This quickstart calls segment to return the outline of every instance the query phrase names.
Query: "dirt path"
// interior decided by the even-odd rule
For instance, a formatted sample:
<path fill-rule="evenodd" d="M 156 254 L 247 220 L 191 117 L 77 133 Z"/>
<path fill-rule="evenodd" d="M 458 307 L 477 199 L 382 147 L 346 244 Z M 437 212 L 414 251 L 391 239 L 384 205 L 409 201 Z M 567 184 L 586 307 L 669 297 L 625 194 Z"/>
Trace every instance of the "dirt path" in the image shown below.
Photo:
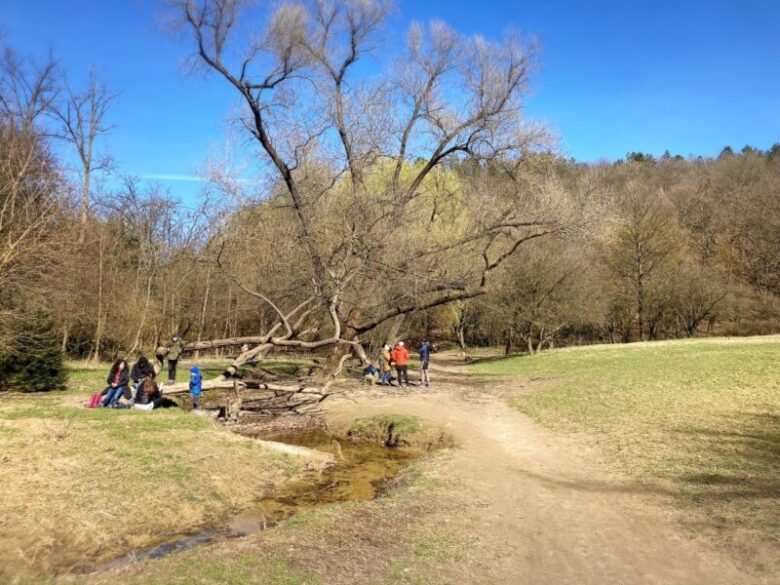
<path fill-rule="evenodd" d="M 490 393 L 484 393 L 461 371 L 440 361 L 433 373 L 435 386 L 431 389 L 391 390 L 390 394 L 373 389 L 349 400 L 339 400 L 328 406 L 328 416 L 335 425 L 344 424 L 355 417 L 384 413 L 412 414 L 448 430 L 457 438 L 458 446 L 442 473 L 456 479 L 457 490 L 463 490 L 474 504 L 464 512 L 441 518 L 455 529 L 472 536 L 486 562 L 484 572 L 463 575 L 463 583 L 616 585 L 651 584 L 666 585 L 687 584 L 731 585 L 769 582 L 741 572 L 729 557 L 703 541 L 686 536 L 673 521 L 660 496 L 644 491 L 642 487 L 612 475 L 600 464 L 597 452 L 546 430 Z"/>

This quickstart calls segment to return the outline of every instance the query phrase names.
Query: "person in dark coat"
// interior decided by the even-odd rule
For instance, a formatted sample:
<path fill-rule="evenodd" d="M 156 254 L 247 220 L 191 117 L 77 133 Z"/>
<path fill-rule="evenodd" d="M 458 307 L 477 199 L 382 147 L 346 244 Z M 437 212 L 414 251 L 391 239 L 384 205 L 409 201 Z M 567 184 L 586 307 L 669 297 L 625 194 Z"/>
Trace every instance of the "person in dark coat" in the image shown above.
<path fill-rule="evenodd" d="M 101 394 L 105 396 L 101 406 L 106 407 L 116 407 L 119 401 L 123 396 L 128 400 L 133 396 L 128 386 L 129 380 L 129 374 L 126 360 L 119 359 L 115 362 L 111 369 L 107 378 L 107 386 Z"/>
<path fill-rule="evenodd" d="M 430 381 L 428 372 L 430 360 L 430 355 L 434 348 L 428 338 L 424 339 L 419 351 L 421 364 L 421 381 L 426 387 L 430 385 Z"/>
<path fill-rule="evenodd" d="M 153 365 L 145 356 L 141 355 L 138 360 L 133 366 L 130 373 L 130 378 L 134 384 L 136 391 L 137 391 L 141 383 L 148 377 L 154 378 L 156 375 Z"/>
<path fill-rule="evenodd" d="M 176 373 L 178 360 L 183 352 L 183 344 L 178 334 L 174 334 L 172 338 L 172 343 L 167 355 L 168 361 L 168 384 L 174 384 L 176 379 Z"/>
<path fill-rule="evenodd" d="M 153 377 L 148 377 L 140 384 L 135 401 L 134 408 L 141 410 L 151 410 L 160 405 L 163 399 L 162 394 L 158 386 Z"/>

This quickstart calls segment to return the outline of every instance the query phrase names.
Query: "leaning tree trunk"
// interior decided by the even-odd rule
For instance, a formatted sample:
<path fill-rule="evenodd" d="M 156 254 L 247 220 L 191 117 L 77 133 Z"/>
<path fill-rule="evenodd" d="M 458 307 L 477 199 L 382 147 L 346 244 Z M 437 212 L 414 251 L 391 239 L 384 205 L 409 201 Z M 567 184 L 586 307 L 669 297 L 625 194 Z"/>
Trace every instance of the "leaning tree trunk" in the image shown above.
<path fill-rule="evenodd" d="M 400 332 L 406 315 L 399 315 L 394 318 L 391 327 L 387 336 L 387 341 L 391 346 L 395 344 L 396 341 L 398 341 Z"/>
<path fill-rule="evenodd" d="M 469 357 L 467 351 L 465 337 L 465 324 L 459 323 L 456 327 L 456 335 L 459 346 L 461 350 L 461 356 L 464 361 L 468 361 Z"/>

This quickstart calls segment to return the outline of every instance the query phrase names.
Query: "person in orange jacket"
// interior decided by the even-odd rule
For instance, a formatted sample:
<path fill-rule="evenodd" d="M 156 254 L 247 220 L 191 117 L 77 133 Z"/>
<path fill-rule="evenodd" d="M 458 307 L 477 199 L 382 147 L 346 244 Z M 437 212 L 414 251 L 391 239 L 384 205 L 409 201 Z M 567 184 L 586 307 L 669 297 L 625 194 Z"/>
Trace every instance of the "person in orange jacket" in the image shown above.
<path fill-rule="evenodd" d="M 408 367 L 409 353 L 403 341 L 399 341 L 392 352 L 392 358 L 396 368 L 399 386 L 405 385 L 409 388 Z"/>

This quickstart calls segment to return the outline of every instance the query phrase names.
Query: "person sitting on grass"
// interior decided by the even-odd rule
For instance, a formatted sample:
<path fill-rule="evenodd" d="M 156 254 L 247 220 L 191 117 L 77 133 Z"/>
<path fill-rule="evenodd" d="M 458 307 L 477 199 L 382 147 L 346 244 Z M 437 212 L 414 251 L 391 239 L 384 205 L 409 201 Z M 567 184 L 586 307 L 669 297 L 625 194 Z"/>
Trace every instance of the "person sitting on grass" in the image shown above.
<path fill-rule="evenodd" d="M 129 378 L 129 374 L 126 361 L 119 358 L 114 364 L 111 369 L 107 378 L 107 386 L 101 394 L 105 397 L 102 402 L 102 407 L 111 407 L 116 408 L 120 400 L 123 396 L 129 400 L 132 396 L 128 386 Z"/>
<path fill-rule="evenodd" d="M 363 371 L 363 378 L 365 383 L 369 385 L 376 384 L 379 378 L 379 370 L 370 359 L 367 364 Z"/>
<path fill-rule="evenodd" d="M 202 376 L 198 366 L 193 366 L 190 371 L 191 375 L 189 384 L 189 388 L 193 406 L 193 410 L 200 410 L 200 396 L 202 392 Z"/>
<path fill-rule="evenodd" d="M 139 388 L 135 399 L 134 408 L 140 410 L 152 410 L 159 405 L 163 399 L 162 397 L 162 393 L 159 388 L 153 377 L 148 377 L 144 379 Z"/>
<path fill-rule="evenodd" d="M 137 391 L 144 379 L 148 377 L 154 378 L 156 375 L 153 364 L 143 355 L 141 355 L 138 360 L 131 369 L 130 378 L 133 381 L 135 390 Z"/>

